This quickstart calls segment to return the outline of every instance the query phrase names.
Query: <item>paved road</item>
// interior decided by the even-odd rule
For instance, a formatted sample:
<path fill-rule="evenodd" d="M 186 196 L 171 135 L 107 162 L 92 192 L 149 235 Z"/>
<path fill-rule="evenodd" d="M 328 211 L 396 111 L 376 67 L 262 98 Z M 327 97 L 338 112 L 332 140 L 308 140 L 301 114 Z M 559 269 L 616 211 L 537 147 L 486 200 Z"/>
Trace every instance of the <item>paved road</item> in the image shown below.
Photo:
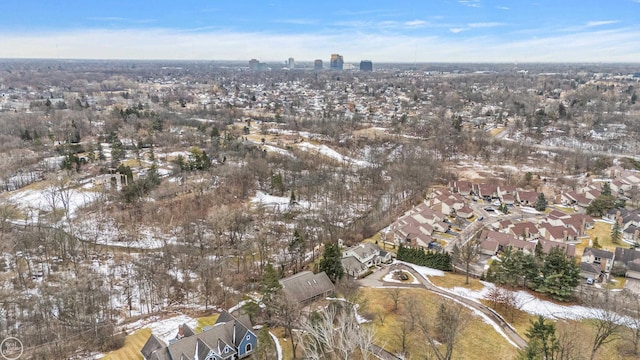
<path fill-rule="evenodd" d="M 441 296 L 453 299 L 485 315 L 494 323 L 501 328 L 505 335 L 515 344 L 520 348 L 526 347 L 527 343 L 504 318 L 490 308 L 483 304 L 437 287 L 424 277 L 408 266 L 401 264 L 396 264 L 392 266 L 395 269 L 401 268 L 411 273 L 416 279 L 420 281 L 420 285 L 424 288 Z M 409 287 L 416 287 L 412 284 L 390 283 L 386 283 L 381 280 L 384 275 L 390 271 L 392 267 L 387 267 L 378 271 L 366 278 L 359 281 L 362 286 L 375 287 L 382 285 Z"/>

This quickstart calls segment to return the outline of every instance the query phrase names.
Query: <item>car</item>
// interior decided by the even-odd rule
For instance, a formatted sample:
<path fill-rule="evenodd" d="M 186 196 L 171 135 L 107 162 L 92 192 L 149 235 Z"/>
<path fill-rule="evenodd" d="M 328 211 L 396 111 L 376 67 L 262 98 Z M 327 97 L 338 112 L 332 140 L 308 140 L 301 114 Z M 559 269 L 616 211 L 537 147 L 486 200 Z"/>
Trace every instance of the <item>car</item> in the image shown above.
<path fill-rule="evenodd" d="M 492 207 L 485 207 L 484 210 L 488 212 L 493 212 L 496 210 Z"/>
<path fill-rule="evenodd" d="M 479 216 L 481 217 L 477 217 L 479 218 L 476 220 L 481 221 L 485 218 L 483 216 Z"/>
<path fill-rule="evenodd" d="M 586 282 L 589 285 L 593 285 L 595 282 L 596 281 L 592 278 L 588 278 L 587 277 Z"/>

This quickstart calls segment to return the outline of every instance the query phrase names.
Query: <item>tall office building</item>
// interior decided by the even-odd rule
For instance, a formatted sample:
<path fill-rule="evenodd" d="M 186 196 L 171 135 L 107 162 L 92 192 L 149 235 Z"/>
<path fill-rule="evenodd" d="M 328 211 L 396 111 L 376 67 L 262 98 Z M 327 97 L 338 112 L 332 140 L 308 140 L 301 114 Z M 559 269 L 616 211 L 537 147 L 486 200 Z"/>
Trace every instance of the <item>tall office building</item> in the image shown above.
<path fill-rule="evenodd" d="M 343 70 L 344 65 L 343 56 L 338 54 L 333 54 L 331 55 L 330 64 L 330 69 L 335 70 Z"/>
<path fill-rule="evenodd" d="M 259 62 L 257 59 L 251 59 L 249 62 L 249 66 L 251 70 L 258 70 Z"/>
<path fill-rule="evenodd" d="M 360 71 L 371 71 L 373 70 L 373 66 L 372 61 L 368 60 L 362 60 L 360 63 Z"/>
<path fill-rule="evenodd" d="M 295 67 L 295 61 L 293 57 L 289 57 L 291 58 L 288 58 L 288 68 L 290 69 L 294 69 Z"/>
<path fill-rule="evenodd" d="M 315 70 L 319 70 L 323 69 L 323 61 L 320 59 L 316 59 L 314 62 L 314 68 Z"/>

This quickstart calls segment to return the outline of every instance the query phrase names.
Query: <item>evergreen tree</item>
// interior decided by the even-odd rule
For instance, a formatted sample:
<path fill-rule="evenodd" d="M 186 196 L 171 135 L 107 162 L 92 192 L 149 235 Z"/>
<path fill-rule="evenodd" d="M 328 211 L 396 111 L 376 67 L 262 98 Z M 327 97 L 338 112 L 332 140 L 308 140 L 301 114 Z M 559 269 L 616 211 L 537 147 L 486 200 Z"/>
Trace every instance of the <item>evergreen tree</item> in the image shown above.
<path fill-rule="evenodd" d="M 279 281 L 279 276 L 277 272 L 274 268 L 270 262 L 265 267 L 263 273 L 260 285 L 260 289 L 262 293 L 262 302 L 268 302 L 282 287 Z"/>
<path fill-rule="evenodd" d="M 619 222 L 616 220 L 613 225 L 612 227 L 611 236 L 611 241 L 613 244 L 617 244 L 620 242 L 621 238 L 621 230 Z"/>
<path fill-rule="evenodd" d="M 538 211 L 545 211 L 546 209 L 548 204 L 546 199 L 544 195 L 544 193 L 540 193 L 535 204 L 535 209 Z"/>
<path fill-rule="evenodd" d="M 296 204 L 296 197 L 293 189 L 292 188 L 289 202 L 289 206 L 290 204 L 291 206 Z"/>
<path fill-rule="evenodd" d="M 606 196 L 610 196 L 612 195 L 611 190 L 610 184 L 607 182 L 603 182 L 602 187 L 602 189 L 601 194 Z"/>
<path fill-rule="evenodd" d="M 529 338 L 529 342 L 526 348 L 519 352 L 518 359 L 535 360 L 539 359 L 544 360 L 549 360 L 556 359 L 557 354 L 560 349 L 560 345 L 556 335 L 555 325 L 551 322 L 545 320 L 544 316 L 539 316 L 536 321 L 530 321 L 531 325 L 525 334 Z"/>
<path fill-rule="evenodd" d="M 331 280 L 335 283 L 342 278 L 344 274 L 344 269 L 341 260 L 342 256 L 341 251 L 337 243 L 326 243 L 324 246 L 324 251 L 321 261 L 320 259 L 319 270 L 325 272 Z"/>
<path fill-rule="evenodd" d="M 568 258 L 565 254 L 564 249 L 557 247 L 553 247 L 547 256 L 545 256 L 543 265 L 541 271 L 542 276 L 537 278 L 538 285 L 535 290 L 542 293 L 547 293 L 553 298 L 560 301 L 568 301 L 571 297 L 575 288 L 579 283 L 579 267 L 573 258 Z"/>

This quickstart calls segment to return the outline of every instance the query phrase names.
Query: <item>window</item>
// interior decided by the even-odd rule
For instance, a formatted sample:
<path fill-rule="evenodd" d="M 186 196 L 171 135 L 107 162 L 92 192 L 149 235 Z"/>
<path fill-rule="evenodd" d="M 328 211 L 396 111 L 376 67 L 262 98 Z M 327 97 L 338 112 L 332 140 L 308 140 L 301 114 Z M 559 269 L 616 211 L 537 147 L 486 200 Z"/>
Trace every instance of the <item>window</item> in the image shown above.
<path fill-rule="evenodd" d="M 252 350 L 252 346 L 251 343 L 248 343 L 245 348 L 245 352 L 247 353 L 251 351 Z"/>
<path fill-rule="evenodd" d="M 246 340 L 250 340 L 250 335 L 247 335 L 246 338 Z"/>

